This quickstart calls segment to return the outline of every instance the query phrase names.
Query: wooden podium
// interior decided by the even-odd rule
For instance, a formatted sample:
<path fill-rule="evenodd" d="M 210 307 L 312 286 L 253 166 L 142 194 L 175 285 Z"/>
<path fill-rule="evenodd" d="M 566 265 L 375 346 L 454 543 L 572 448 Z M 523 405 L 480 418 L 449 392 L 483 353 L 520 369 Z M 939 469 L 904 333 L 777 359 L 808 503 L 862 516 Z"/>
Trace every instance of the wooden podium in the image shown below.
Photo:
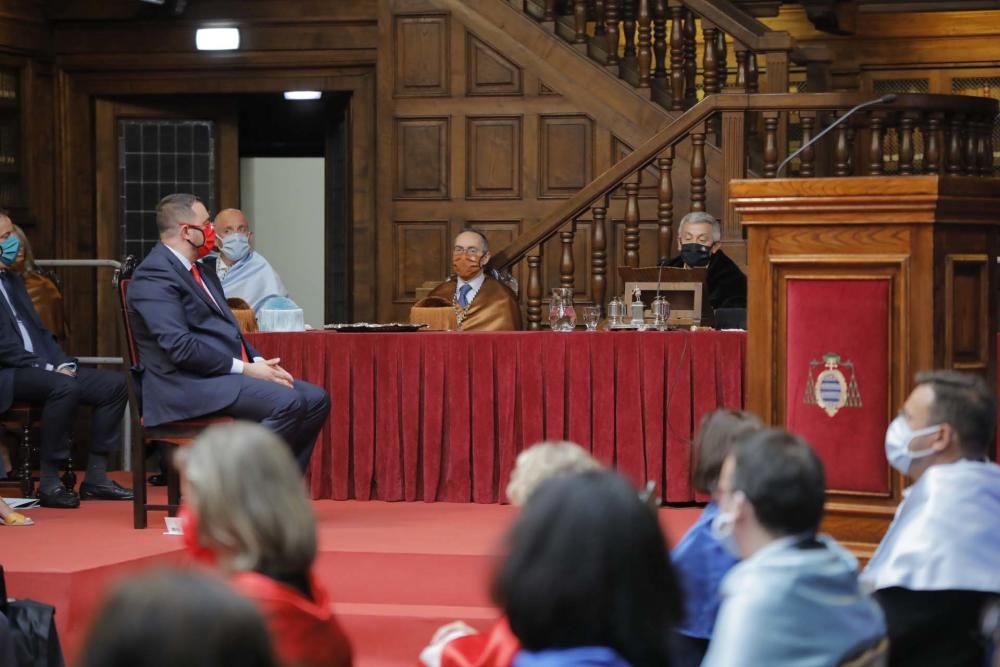
<path fill-rule="evenodd" d="M 826 464 L 828 495 L 825 528 L 865 558 L 881 538 L 901 497 L 904 479 L 886 465 L 883 432 L 911 390 L 915 372 L 933 368 L 952 368 L 995 377 L 997 259 L 1000 248 L 1000 178 L 925 176 L 733 180 L 729 194 L 748 236 L 748 408 L 767 422 L 788 427 L 809 439 Z"/>

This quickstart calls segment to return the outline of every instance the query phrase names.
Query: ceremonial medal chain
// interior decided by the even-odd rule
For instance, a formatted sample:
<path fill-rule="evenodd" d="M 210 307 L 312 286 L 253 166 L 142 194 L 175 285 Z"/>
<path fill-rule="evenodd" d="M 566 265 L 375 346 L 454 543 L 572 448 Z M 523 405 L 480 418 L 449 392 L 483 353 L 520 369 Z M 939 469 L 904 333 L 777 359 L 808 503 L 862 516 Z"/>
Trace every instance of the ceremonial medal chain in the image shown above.
<path fill-rule="evenodd" d="M 464 320 L 466 317 L 468 309 L 471 303 L 463 308 L 458 302 L 458 291 L 457 288 L 453 297 L 453 307 L 455 311 L 457 324 L 459 330 L 462 330 Z"/>

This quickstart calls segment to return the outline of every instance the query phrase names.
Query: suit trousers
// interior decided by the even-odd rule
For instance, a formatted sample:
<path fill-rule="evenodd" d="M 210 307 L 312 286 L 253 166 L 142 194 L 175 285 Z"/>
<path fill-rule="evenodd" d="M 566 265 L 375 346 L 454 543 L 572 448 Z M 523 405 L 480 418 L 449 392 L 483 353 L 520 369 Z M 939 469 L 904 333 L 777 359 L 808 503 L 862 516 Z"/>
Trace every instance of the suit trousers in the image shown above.
<path fill-rule="evenodd" d="M 69 436 L 74 426 L 78 405 L 93 405 L 91 450 L 96 453 L 108 454 L 121 450 L 121 424 L 127 397 L 126 382 L 121 373 L 80 367 L 75 378 L 57 372 L 34 368 L 16 368 L 14 372 L 14 401 L 42 404 L 40 436 L 40 451 L 42 460 L 60 462 L 69 457 Z"/>
<path fill-rule="evenodd" d="M 317 438 L 328 416 L 330 409 L 329 395 L 321 388 L 300 380 L 295 380 L 292 389 L 270 381 L 240 375 L 241 387 L 235 402 L 222 410 L 220 414 L 257 422 L 279 435 L 287 442 L 303 471 L 307 468 Z"/>

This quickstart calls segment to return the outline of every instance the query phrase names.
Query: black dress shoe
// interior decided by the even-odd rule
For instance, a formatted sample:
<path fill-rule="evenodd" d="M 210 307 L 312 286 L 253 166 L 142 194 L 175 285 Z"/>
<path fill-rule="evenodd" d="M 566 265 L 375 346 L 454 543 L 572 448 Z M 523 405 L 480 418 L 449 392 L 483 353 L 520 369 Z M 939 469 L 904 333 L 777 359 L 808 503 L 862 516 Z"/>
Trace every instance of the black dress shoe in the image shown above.
<path fill-rule="evenodd" d="M 96 485 L 85 482 L 80 485 L 80 498 L 84 500 L 132 500 L 134 496 L 132 490 L 123 487 L 113 480 L 106 484 Z"/>
<path fill-rule="evenodd" d="M 167 486 L 168 483 L 166 474 L 159 473 L 161 474 L 155 474 L 149 477 L 147 481 L 149 485 L 156 487 L 160 487 Z"/>
<path fill-rule="evenodd" d="M 41 507 L 71 509 L 78 508 L 80 504 L 80 498 L 72 491 L 60 485 L 57 489 L 47 492 L 39 492 L 39 499 Z"/>

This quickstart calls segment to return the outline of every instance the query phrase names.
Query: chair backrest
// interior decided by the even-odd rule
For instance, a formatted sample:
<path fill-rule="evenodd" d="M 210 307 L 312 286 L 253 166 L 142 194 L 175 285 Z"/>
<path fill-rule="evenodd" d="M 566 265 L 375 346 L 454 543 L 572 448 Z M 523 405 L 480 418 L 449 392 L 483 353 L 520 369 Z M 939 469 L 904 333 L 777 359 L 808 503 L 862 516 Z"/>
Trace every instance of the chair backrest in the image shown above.
<path fill-rule="evenodd" d="M 889 654 L 889 642 L 888 638 L 882 638 L 877 644 L 868 648 L 861 653 L 853 656 L 840 663 L 839 667 L 887 667 Z"/>
<path fill-rule="evenodd" d="M 130 367 L 135 367 L 139 364 L 138 351 L 134 337 L 127 300 L 128 285 L 138 262 L 134 255 L 129 255 L 123 259 L 120 267 L 114 272 L 113 285 L 118 295 L 120 314 L 121 333 L 124 341 Z"/>

